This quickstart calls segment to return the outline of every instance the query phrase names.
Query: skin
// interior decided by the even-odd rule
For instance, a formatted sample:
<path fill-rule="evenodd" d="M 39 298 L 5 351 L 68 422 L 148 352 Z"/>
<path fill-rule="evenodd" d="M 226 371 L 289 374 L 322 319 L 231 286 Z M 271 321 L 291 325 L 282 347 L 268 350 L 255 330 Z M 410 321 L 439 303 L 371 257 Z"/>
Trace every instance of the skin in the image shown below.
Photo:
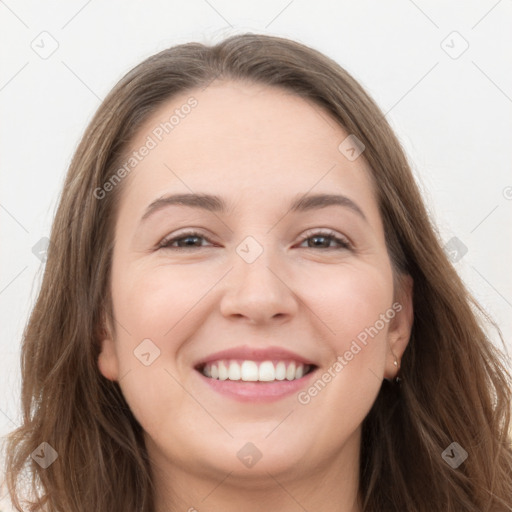
<path fill-rule="evenodd" d="M 350 162 L 337 148 L 348 134 L 320 107 L 279 89 L 233 82 L 214 82 L 204 90 L 192 90 L 165 103 L 145 124 L 131 144 L 132 151 L 142 146 L 154 128 L 194 95 L 199 104 L 126 176 L 116 223 L 111 285 L 116 325 L 107 327 L 98 364 L 104 377 L 118 381 L 131 409 L 143 428 L 155 478 L 157 512 L 173 510 L 207 510 L 211 512 L 278 510 L 285 512 L 308 510 L 359 512 L 358 477 L 361 424 L 375 400 L 383 379 L 396 376 L 395 355 L 399 361 L 409 339 L 412 323 L 412 283 L 409 277 L 402 288 L 394 291 L 392 270 L 368 166 L 362 156 Z M 240 345 L 284 347 L 316 361 L 321 376 L 343 354 L 361 331 L 375 323 L 398 300 L 402 308 L 306 406 L 298 402 L 296 393 L 272 403 L 241 403 L 211 390 L 192 367 L 200 357 Z M 231 207 L 223 214 L 177 205 L 162 209 L 139 224 L 147 205 L 164 194 L 189 192 L 219 194 Z M 289 202 L 297 196 L 319 192 L 344 194 L 354 201 L 365 214 L 367 222 L 347 207 L 332 206 L 305 212 L 289 212 Z M 156 247 L 163 238 L 182 234 L 186 227 L 202 232 L 194 248 L 175 250 Z M 248 236 L 252 236 L 264 250 L 251 265 L 239 256 L 235 248 Z M 134 356 L 134 349 L 148 337 L 160 351 L 159 357 L 147 367 Z M 327 229 L 352 241 L 352 249 L 341 248 L 333 239 L 308 248 L 308 237 Z M 263 457 L 249 469 L 236 456 L 247 442 L 254 443 Z"/>

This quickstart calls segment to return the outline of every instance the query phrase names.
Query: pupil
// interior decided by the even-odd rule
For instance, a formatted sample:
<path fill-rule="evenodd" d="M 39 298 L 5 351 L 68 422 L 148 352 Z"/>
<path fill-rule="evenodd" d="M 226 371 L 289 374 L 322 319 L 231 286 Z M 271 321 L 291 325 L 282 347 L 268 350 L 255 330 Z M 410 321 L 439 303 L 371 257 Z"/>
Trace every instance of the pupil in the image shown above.
<path fill-rule="evenodd" d="M 196 240 L 196 242 L 199 238 L 198 236 L 194 236 L 192 235 L 184 238 L 181 240 L 185 243 L 184 244 L 189 246 L 194 245 L 193 241 L 192 243 L 188 243 L 186 242 L 192 240 Z"/>
<path fill-rule="evenodd" d="M 323 235 L 319 235 L 321 236 L 316 236 L 312 237 L 312 240 L 318 241 L 319 239 L 321 240 L 323 239 L 324 241 L 328 239 L 329 238 Z M 321 244 L 314 244 L 313 246 L 323 245 L 324 246 L 327 244 L 323 243 L 325 244 L 319 243 Z"/>

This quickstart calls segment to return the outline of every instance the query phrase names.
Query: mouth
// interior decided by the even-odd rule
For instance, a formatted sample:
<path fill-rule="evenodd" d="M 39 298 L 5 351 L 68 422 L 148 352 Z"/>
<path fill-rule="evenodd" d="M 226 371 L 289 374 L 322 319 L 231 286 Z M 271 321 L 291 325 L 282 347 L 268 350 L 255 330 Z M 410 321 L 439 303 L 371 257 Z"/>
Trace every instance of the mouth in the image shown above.
<path fill-rule="evenodd" d="M 298 392 L 309 384 L 313 378 L 319 366 L 306 358 L 280 347 L 254 348 L 243 346 L 215 353 L 197 362 L 193 367 L 200 380 L 209 389 L 228 398 L 241 402 L 270 402 L 279 400 Z"/>
<path fill-rule="evenodd" d="M 196 374 L 203 383 L 211 390 L 220 395 L 239 402 L 252 403 L 267 403 L 277 401 L 298 393 L 308 385 L 316 373 L 318 366 L 294 361 L 272 360 L 259 361 L 255 360 L 220 360 L 195 367 Z"/>
<path fill-rule="evenodd" d="M 262 361 L 233 359 L 223 359 L 197 365 L 195 369 L 207 378 L 221 381 L 244 382 L 253 382 L 270 383 L 282 381 L 293 381 L 301 379 L 315 370 L 317 366 L 313 364 L 306 364 L 299 361 L 291 360 L 266 360 Z"/>

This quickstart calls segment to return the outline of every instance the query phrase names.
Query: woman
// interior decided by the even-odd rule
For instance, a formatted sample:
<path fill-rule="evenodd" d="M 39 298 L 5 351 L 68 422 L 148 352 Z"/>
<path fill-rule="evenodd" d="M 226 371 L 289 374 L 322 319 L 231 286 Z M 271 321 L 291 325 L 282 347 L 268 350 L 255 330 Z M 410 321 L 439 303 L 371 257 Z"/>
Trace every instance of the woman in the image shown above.
<path fill-rule="evenodd" d="M 316 51 L 280 37 L 240 34 L 211 47 L 195 43 L 176 46 L 151 57 L 128 73 L 106 98 L 88 128 L 71 164 L 54 224 L 42 288 L 25 333 L 22 350 L 24 424 L 11 434 L 7 446 L 7 478 L 14 504 L 22 494 L 14 485 L 24 469 L 38 497 L 34 510 L 98 511 L 261 510 L 457 512 L 512 511 L 512 451 L 509 433 L 511 382 L 503 356 L 486 337 L 484 322 L 492 322 L 470 296 L 443 251 L 399 143 L 378 107 L 343 68 Z"/>

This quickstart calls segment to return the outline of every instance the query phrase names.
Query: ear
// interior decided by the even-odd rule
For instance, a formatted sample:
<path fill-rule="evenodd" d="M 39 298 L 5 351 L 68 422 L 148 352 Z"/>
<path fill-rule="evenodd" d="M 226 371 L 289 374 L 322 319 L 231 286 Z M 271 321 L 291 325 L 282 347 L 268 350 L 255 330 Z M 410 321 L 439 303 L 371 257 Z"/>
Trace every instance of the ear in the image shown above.
<path fill-rule="evenodd" d="M 106 316 L 104 312 L 102 312 L 101 324 L 98 330 L 100 342 L 100 352 L 98 358 L 98 366 L 101 373 L 104 377 L 115 382 L 118 378 L 119 368 L 113 332 L 113 330 L 109 322 L 106 321 Z"/>
<path fill-rule="evenodd" d="M 393 304 L 393 308 L 396 314 L 389 324 L 388 333 L 388 351 L 386 361 L 385 374 L 385 378 L 390 379 L 395 378 L 398 373 L 402 357 L 410 339 L 413 323 L 414 316 L 413 303 L 413 278 L 409 275 L 403 275 L 398 278 L 399 283 L 395 295 L 395 301 Z M 399 366 L 394 366 L 395 356 Z"/>

